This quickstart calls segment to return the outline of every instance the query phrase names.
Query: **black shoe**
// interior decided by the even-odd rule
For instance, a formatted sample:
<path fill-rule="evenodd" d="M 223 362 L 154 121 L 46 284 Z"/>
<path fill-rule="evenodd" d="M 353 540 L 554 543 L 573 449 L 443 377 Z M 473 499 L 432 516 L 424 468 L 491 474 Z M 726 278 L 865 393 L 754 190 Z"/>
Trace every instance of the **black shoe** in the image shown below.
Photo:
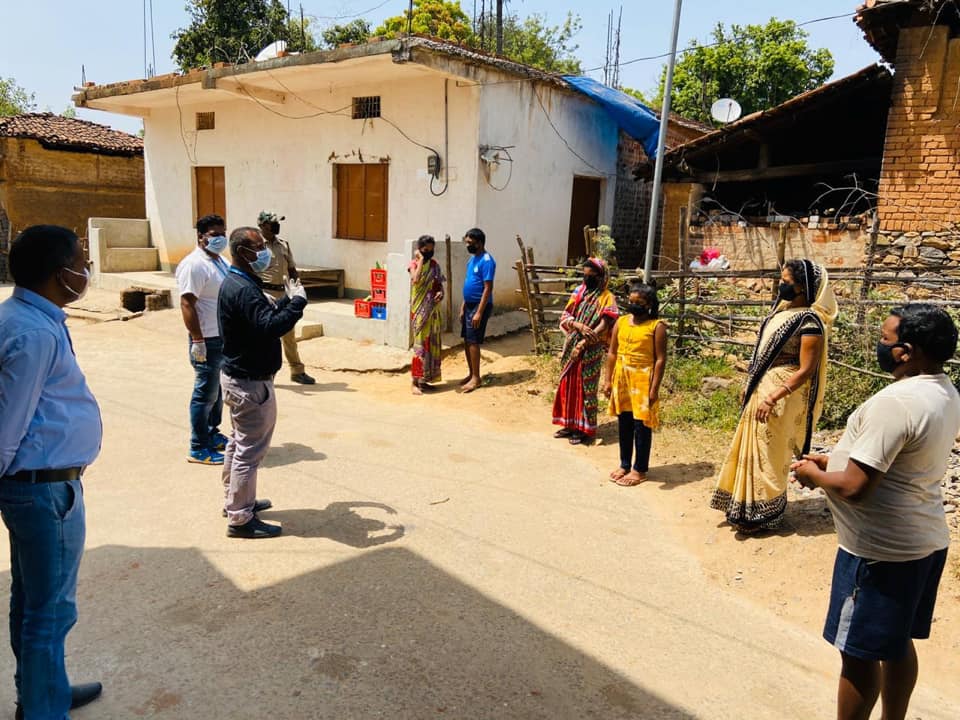
<path fill-rule="evenodd" d="M 312 385 L 316 382 L 314 378 L 304 372 L 291 376 L 291 380 L 296 383 L 307 385 Z"/>
<path fill-rule="evenodd" d="M 275 537 L 280 535 L 282 531 L 281 526 L 265 523 L 254 517 L 244 525 L 236 526 L 228 526 L 227 532 L 227 536 L 233 538 L 258 539 Z"/>
<path fill-rule="evenodd" d="M 102 694 L 102 684 L 99 682 L 94 682 L 71 686 L 71 702 L 70 709 L 76 709 L 84 706 L 96 700 Z M 15 720 L 23 720 L 24 716 L 24 712 L 21 705 L 17 703 L 15 715 Z"/>
<path fill-rule="evenodd" d="M 268 499 L 256 499 L 253 509 L 253 513 L 256 514 L 265 510 L 272 508 L 272 501 Z M 228 515 L 225 509 L 222 512 L 222 517 L 227 517 Z"/>

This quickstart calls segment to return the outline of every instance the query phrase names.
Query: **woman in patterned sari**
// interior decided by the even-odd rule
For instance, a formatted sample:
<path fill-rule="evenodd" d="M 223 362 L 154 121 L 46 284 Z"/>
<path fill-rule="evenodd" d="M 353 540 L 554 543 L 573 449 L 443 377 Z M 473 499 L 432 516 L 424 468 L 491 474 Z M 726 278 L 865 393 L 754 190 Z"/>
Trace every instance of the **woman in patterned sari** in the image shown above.
<path fill-rule="evenodd" d="M 615 297 L 608 289 L 608 270 L 605 262 L 598 258 L 590 258 L 583 265 L 584 281 L 573 293 L 565 308 L 560 321 L 560 327 L 566 334 L 560 361 L 562 370 L 553 408 L 553 424 L 562 426 L 554 435 L 558 438 L 568 438 L 571 444 L 591 443 L 596 435 L 599 380 L 606 353 L 606 343 L 609 331 L 619 315 Z"/>
<path fill-rule="evenodd" d="M 435 242 L 433 236 L 423 235 L 418 240 L 418 252 L 408 268 L 411 278 L 411 319 L 414 355 L 411 366 L 413 394 L 422 395 L 423 389 L 429 389 L 429 383 L 439 382 L 441 378 L 441 341 L 442 325 L 440 304 L 444 296 L 443 284 L 444 280 L 438 263 L 434 260 Z"/>
<path fill-rule="evenodd" d="M 743 533 L 778 527 L 786 508 L 789 467 L 793 457 L 800 458 L 809 451 L 812 433 L 821 414 L 826 382 L 828 339 L 831 326 L 837 314 L 837 305 L 824 268 L 806 260 L 791 260 L 782 269 L 778 298 L 773 309 L 761 326 L 750 367 L 742 405 L 741 416 L 730 450 L 721 470 L 711 502 L 711 508 L 725 511 L 728 522 Z"/>

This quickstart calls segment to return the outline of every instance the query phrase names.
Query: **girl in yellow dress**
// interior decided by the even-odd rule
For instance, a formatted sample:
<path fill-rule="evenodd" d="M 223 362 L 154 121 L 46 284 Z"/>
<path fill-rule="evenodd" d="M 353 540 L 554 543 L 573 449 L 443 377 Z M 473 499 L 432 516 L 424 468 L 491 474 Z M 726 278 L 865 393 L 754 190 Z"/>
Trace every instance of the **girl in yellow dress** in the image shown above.
<path fill-rule="evenodd" d="M 612 332 L 602 390 L 610 400 L 610 413 L 618 418 L 620 454 L 620 466 L 610 474 L 611 481 L 622 486 L 633 486 L 646 481 L 652 442 L 652 432 L 659 427 L 659 390 L 663 377 L 667 356 L 667 336 L 666 325 L 658 316 L 659 305 L 656 289 L 650 285 L 637 283 L 631 286 L 627 314 L 619 318 Z"/>

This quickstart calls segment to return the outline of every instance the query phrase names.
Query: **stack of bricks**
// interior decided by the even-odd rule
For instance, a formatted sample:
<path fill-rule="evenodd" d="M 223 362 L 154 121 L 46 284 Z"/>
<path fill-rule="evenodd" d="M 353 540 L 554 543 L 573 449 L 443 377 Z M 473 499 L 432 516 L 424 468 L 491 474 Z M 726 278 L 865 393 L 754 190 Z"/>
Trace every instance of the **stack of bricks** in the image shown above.
<path fill-rule="evenodd" d="M 960 174 L 956 171 L 960 158 L 960 38 L 951 38 L 948 26 L 920 26 L 900 29 L 896 66 L 879 193 L 881 230 L 892 232 L 944 232 L 960 222 Z"/>

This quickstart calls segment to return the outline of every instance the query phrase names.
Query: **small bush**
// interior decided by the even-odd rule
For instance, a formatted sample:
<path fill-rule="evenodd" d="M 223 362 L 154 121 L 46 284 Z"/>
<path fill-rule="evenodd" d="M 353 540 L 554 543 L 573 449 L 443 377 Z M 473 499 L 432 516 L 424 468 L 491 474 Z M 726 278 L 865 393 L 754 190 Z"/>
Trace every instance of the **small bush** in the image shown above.
<path fill-rule="evenodd" d="M 728 432 L 735 428 L 739 417 L 741 383 L 735 382 L 730 387 L 705 394 L 701 391 L 703 377 L 734 378 L 736 370 L 723 357 L 692 355 L 675 355 L 668 359 L 661 393 L 662 421 L 665 426 L 698 428 Z"/>

